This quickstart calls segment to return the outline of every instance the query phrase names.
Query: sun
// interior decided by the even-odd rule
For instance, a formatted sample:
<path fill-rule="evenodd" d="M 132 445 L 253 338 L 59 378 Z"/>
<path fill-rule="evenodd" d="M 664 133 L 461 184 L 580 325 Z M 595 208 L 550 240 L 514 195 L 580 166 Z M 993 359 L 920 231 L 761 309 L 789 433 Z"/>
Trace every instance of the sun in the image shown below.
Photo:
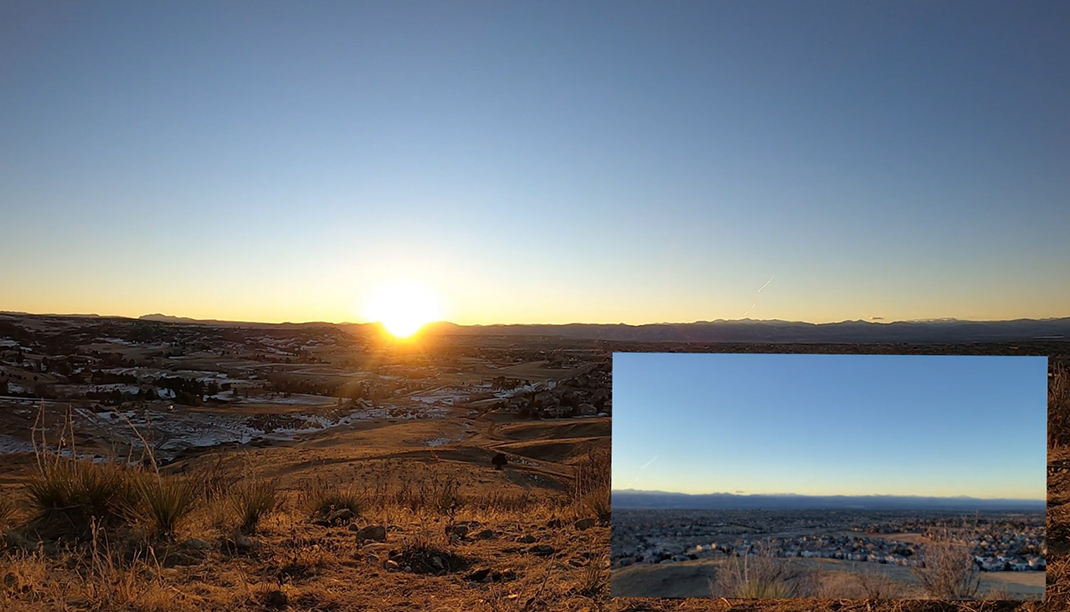
<path fill-rule="evenodd" d="M 381 323 L 386 330 L 395 337 L 402 338 L 410 337 L 430 322 L 441 320 L 442 312 L 439 301 L 433 292 L 421 285 L 410 281 L 397 280 L 382 284 L 371 292 L 366 301 L 364 312 L 366 320 Z"/>

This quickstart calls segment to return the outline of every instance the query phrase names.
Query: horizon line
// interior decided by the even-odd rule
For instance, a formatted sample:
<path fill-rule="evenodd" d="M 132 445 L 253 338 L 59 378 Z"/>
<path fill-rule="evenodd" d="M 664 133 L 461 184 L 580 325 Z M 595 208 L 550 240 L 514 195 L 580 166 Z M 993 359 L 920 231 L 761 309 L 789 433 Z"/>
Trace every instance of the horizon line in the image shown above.
<path fill-rule="evenodd" d="M 740 494 L 724 492 L 696 493 L 689 493 L 673 491 L 652 490 L 628 488 L 629 489 L 611 489 L 611 493 L 638 493 L 680 495 L 696 497 L 702 496 L 719 495 L 735 497 L 753 497 L 757 496 L 770 497 L 887 497 L 939 499 L 946 500 L 967 499 L 985 501 L 1047 501 L 1047 496 L 1035 498 L 1027 497 L 978 497 L 970 495 L 948 496 L 943 496 L 912 494 L 887 494 L 877 493 L 855 494 L 813 494 L 783 493 L 748 493 Z"/>
<path fill-rule="evenodd" d="M 929 323 L 952 322 L 977 323 L 1006 323 L 1020 321 L 1052 321 L 1070 319 L 1070 315 L 1065 316 L 1033 318 L 1023 317 L 1008 319 L 967 319 L 952 317 L 936 317 L 916 319 L 845 319 L 837 321 L 817 322 L 800 320 L 743 318 L 737 319 L 700 319 L 692 321 L 654 321 L 642 323 L 607 322 L 589 322 L 575 321 L 560 323 L 519 322 L 503 323 L 457 323 L 446 320 L 432 321 L 425 324 L 421 330 L 429 326 L 446 324 L 462 327 L 527 326 L 540 326 L 555 327 L 575 325 L 605 325 L 635 327 L 659 325 L 685 325 L 709 323 L 782 323 L 812 325 L 832 325 L 846 323 L 858 323 L 876 325 L 888 325 L 896 323 Z M 263 321 L 228 319 L 200 318 L 177 315 L 170 315 L 157 312 L 137 316 L 93 313 L 69 313 L 10 311 L 0 309 L 0 314 L 12 315 L 85 318 L 103 318 L 126 319 L 133 321 L 143 320 L 147 317 L 164 317 L 197 323 L 221 323 L 267 325 L 307 325 L 312 324 L 335 325 L 377 325 L 379 321 L 358 322 L 345 320 L 341 321 L 314 320 L 296 321 Z"/>

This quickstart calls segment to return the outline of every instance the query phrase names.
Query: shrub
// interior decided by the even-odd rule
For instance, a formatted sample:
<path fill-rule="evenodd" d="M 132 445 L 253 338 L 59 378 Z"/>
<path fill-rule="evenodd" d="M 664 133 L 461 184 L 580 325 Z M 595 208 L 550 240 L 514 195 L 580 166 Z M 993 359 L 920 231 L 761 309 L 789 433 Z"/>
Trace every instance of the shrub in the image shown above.
<path fill-rule="evenodd" d="M 14 499 L 6 495 L 0 495 L 0 531 L 8 521 L 13 518 L 17 510 L 17 505 Z"/>
<path fill-rule="evenodd" d="M 262 479 L 248 480 L 235 486 L 230 499 L 232 506 L 237 513 L 240 521 L 240 528 L 243 532 L 250 533 L 255 531 L 260 520 L 277 507 L 278 501 L 277 481 Z"/>
<path fill-rule="evenodd" d="M 1048 442 L 1049 448 L 1070 444 L 1070 369 L 1064 368 L 1055 368 L 1049 383 L 1048 398 L 1048 412 L 1049 416 L 1048 433 Z"/>
<path fill-rule="evenodd" d="M 603 524 L 608 524 L 611 518 L 611 451 L 607 448 L 591 448 L 574 466 L 574 477 L 569 490 L 573 506 L 577 514 L 586 517 L 593 517 Z"/>
<path fill-rule="evenodd" d="M 332 512 L 343 509 L 347 509 L 357 516 L 363 513 L 369 505 L 365 497 L 353 487 L 330 484 L 320 480 L 307 484 L 300 494 L 299 503 L 308 510 L 313 519 L 326 519 Z"/>
<path fill-rule="evenodd" d="M 949 530 L 945 530 L 924 547 L 923 565 L 914 568 L 914 574 L 923 588 L 934 598 L 953 600 L 974 598 L 978 592 L 980 580 L 975 565 L 971 546 L 966 538 L 954 536 Z"/>
<path fill-rule="evenodd" d="M 168 538 L 173 537 L 176 527 L 195 507 L 200 487 L 198 482 L 188 479 L 148 477 L 141 479 L 138 489 L 143 502 L 144 512 L 151 522 L 153 536 Z"/>
<path fill-rule="evenodd" d="M 764 549 L 756 556 L 728 559 L 717 571 L 716 582 L 710 585 L 711 595 L 717 597 L 748 598 L 788 598 L 809 596 L 804 584 L 809 576 L 803 571 L 793 567 L 790 563 L 778 560 L 770 549 Z"/>
<path fill-rule="evenodd" d="M 51 456 L 43 462 L 39 473 L 31 477 L 27 485 L 28 498 L 34 514 L 32 522 L 35 526 L 54 535 L 67 535 L 82 539 L 90 535 L 94 525 L 98 528 L 111 528 L 128 522 L 137 514 L 140 503 L 137 484 L 140 473 L 115 463 L 99 463 Z"/>

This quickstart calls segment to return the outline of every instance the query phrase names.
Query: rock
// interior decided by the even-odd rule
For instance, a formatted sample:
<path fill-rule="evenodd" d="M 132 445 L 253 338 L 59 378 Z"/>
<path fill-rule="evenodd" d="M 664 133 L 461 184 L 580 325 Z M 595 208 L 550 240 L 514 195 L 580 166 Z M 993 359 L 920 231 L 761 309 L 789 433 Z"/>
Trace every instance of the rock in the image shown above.
<path fill-rule="evenodd" d="M 447 535 L 454 535 L 459 538 L 464 538 L 468 533 L 469 529 L 468 525 L 462 524 L 457 524 L 459 525 L 454 525 L 446 530 Z"/>
<path fill-rule="evenodd" d="M 358 530 L 356 534 L 356 539 L 360 542 L 368 541 L 385 542 L 386 540 L 386 530 L 383 526 L 377 525 L 371 525 Z"/>
<path fill-rule="evenodd" d="M 475 582 L 481 582 L 490 574 L 491 570 L 489 569 L 479 569 L 470 573 L 466 578 L 467 580 Z"/>
<path fill-rule="evenodd" d="M 551 545 L 542 544 L 531 547 L 528 550 L 530 553 L 541 556 L 548 556 L 554 554 L 555 550 Z"/>
<path fill-rule="evenodd" d="M 225 552 L 236 552 L 241 553 L 250 551 L 254 547 L 255 543 L 251 538 L 242 534 L 236 534 L 223 540 L 222 547 Z"/>
<path fill-rule="evenodd" d="M 17 590 L 20 581 L 18 576 L 13 572 L 9 572 L 2 578 L 2 583 L 5 588 L 9 590 Z"/>
<path fill-rule="evenodd" d="M 354 513 L 349 508 L 341 508 L 330 513 L 327 518 L 328 523 L 333 524 L 348 522 L 354 517 Z"/>
<path fill-rule="evenodd" d="M 584 518 L 575 522 L 574 527 L 579 530 L 585 530 L 590 528 L 595 525 L 595 521 L 590 518 Z"/>
<path fill-rule="evenodd" d="M 189 538 L 182 544 L 185 548 L 193 550 L 209 550 L 214 547 L 208 542 L 202 539 L 196 538 Z"/>
<path fill-rule="evenodd" d="M 375 553 L 370 553 L 365 556 L 365 560 L 368 564 L 375 565 L 381 565 L 381 559 Z"/>
<path fill-rule="evenodd" d="M 531 534 L 527 534 L 517 540 L 517 541 L 521 543 L 528 544 L 536 542 L 536 538 Z"/>
<path fill-rule="evenodd" d="M 444 570 L 445 566 L 442 560 L 439 556 L 433 556 L 431 559 L 431 565 L 439 570 Z"/>
<path fill-rule="evenodd" d="M 282 609 L 288 607 L 289 599 L 285 592 L 276 589 L 267 592 L 264 597 L 264 605 L 269 608 L 278 609 Z"/>
<path fill-rule="evenodd" d="M 474 536 L 479 539 L 492 539 L 497 536 L 496 532 L 490 529 L 485 529 Z"/>
<path fill-rule="evenodd" d="M 386 560 L 382 566 L 388 571 L 396 571 L 400 569 L 400 565 L 395 561 L 391 559 Z"/>
<path fill-rule="evenodd" d="M 161 562 L 161 566 L 169 568 L 181 566 L 190 566 L 199 564 L 204 561 L 204 556 L 203 552 L 194 550 L 195 551 L 185 552 L 181 550 L 174 550 L 164 555 Z"/>

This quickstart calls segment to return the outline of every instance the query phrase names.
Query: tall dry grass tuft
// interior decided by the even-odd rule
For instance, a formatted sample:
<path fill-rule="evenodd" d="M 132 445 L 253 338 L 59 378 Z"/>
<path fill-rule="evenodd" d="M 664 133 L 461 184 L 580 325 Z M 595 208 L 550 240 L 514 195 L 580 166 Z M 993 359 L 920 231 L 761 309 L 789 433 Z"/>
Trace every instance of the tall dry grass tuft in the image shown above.
<path fill-rule="evenodd" d="M 1049 384 L 1048 397 L 1048 447 L 1052 448 L 1070 444 L 1070 368 L 1058 367 L 1053 370 Z"/>
<path fill-rule="evenodd" d="M 66 536 L 83 539 L 89 536 L 94 526 L 107 529 L 132 522 L 138 514 L 141 502 L 137 486 L 139 475 L 136 471 L 112 462 L 99 463 L 56 456 L 43 458 L 41 471 L 30 478 L 26 485 L 26 492 L 33 513 L 31 524 L 41 532 L 54 536 Z"/>
<path fill-rule="evenodd" d="M 307 511 L 313 520 L 320 519 L 327 519 L 334 512 L 345 509 L 350 511 L 355 516 L 360 516 L 368 509 L 369 503 L 365 495 L 353 487 L 320 479 L 307 482 L 298 494 L 298 504 Z"/>
<path fill-rule="evenodd" d="M 18 505 L 15 499 L 7 495 L 0 491 L 0 533 L 3 533 L 5 526 L 16 516 L 18 509 Z"/>
<path fill-rule="evenodd" d="M 231 506 L 238 516 L 240 530 L 245 533 L 254 533 L 261 519 L 276 509 L 279 503 L 278 485 L 275 480 L 258 478 L 241 482 L 233 488 L 230 499 Z"/>
<path fill-rule="evenodd" d="M 150 520 L 150 536 L 168 539 L 172 539 L 179 524 L 195 509 L 202 486 L 200 482 L 187 478 L 164 478 L 157 475 L 154 477 L 143 477 L 137 485 L 138 492 L 141 497 L 144 515 Z"/>
<path fill-rule="evenodd" d="M 609 448 L 597 447 L 589 450 L 574 466 L 574 478 L 569 489 L 570 498 L 576 515 L 581 518 L 591 517 L 597 519 L 603 525 L 609 524 L 611 517 L 611 452 Z"/>
<path fill-rule="evenodd" d="M 715 597 L 753 599 L 806 597 L 811 595 L 813 577 L 807 572 L 775 557 L 771 548 L 764 548 L 756 555 L 727 559 L 717 570 L 716 579 L 710 582 L 710 596 Z"/>
<path fill-rule="evenodd" d="M 942 532 L 936 534 L 923 550 L 923 565 L 914 568 L 914 574 L 920 584 L 932 598 L 949 600 L 972 599 L 978 594 L 980 579 L 974 563 L 974 557 L 968 537 L 945 528 Z"/>

